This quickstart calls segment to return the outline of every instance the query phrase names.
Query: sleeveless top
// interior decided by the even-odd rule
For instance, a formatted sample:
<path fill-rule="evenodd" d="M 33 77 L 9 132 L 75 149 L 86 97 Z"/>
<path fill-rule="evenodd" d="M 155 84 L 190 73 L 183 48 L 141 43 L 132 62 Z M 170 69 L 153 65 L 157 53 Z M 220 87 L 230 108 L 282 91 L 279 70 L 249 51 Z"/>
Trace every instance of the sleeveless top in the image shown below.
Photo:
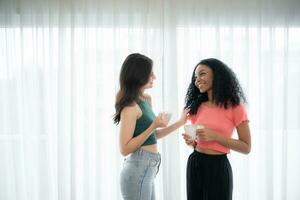
<path fill-rule="evenodd" d="M 150 105 L 147 101 L 138 100 L 138 102 L 137 103 L 142 111 L 142 115 L 136 122 L 136 124 L 134 132 L 133 137 L 135 137 L 139 135 L 147 129 L 152 123 L 156 117 L 152 110 L 151 106 Z M 154 144 L 158 143 L 157 142 L 156 133 L 154 130 L 152 133 L 142 145 L 143 146 Z"/>

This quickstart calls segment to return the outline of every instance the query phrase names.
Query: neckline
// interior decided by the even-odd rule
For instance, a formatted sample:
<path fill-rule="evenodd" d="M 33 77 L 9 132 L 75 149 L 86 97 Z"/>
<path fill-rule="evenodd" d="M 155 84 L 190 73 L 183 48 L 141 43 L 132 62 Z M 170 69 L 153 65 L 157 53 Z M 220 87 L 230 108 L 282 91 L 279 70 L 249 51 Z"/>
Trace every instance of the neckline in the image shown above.
<path fill-rule="evenodd" d="M 206 107 L 213 108 L 218 106 L 212 103 L 208 105 L 206 102 L 203 102 L 202 105 Z"/>

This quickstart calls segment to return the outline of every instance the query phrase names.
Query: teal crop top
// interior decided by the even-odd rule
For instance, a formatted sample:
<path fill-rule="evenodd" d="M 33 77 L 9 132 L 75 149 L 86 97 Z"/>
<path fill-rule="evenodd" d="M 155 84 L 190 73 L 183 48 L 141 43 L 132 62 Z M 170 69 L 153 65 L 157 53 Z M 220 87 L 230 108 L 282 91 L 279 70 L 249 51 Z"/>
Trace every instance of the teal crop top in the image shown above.
<path fill-rule="evenodd" d="M 136 122 L 136 124 L 134 132 L 133 137 L 135 137 L 139 135 L 147 129 L 152 123 L 156 117 L 152 110 L 151 106 L 150 105 L 147 101 L 138 100 L 138 102 L 137 102 L 139 106 L 142 111 L 142 115 Z M 142 145 L 143 146 L 147 145 L 156 144 L 157 143 L 156 132 L 154 131 L 147 139 Z"/>

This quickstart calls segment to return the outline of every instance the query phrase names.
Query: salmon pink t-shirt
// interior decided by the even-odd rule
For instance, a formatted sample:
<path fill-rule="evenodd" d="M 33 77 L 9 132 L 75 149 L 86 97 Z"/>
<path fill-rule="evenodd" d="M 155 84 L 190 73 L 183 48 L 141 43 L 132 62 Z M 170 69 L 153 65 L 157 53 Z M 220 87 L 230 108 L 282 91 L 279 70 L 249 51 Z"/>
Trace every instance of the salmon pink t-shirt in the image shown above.
<path fill-rule="evenodd" d="M 188 116 L 188 119 L 194 124 L 199 124 L 203 125 L 212 130 L 229 138 L 231 138 L 233 133 L 234 128 L 238 126 L 243 122 L 248 120 L 247 114 L 243 104 L 240 104 L 235 107 L 228 107 L 226 110 L 224 107 L 220 107 L 215 105 L 205 105 L 202 103 L 198 109 L 197 114 Z M 197 140 L 197 147 L 204 149 L 209 149 L 221 152 L 228 153 L 230 152 L 230 149 L 222 145 L 215 141 L 205 141 Z"/>

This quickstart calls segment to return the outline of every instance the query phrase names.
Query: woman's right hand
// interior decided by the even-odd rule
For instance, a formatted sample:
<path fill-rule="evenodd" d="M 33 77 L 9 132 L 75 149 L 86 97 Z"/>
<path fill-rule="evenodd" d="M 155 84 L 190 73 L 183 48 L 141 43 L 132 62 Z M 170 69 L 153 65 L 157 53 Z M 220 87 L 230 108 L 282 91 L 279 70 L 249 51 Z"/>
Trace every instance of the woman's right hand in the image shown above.
<path fill-rule="evenodd" d="M 167 126 L 168 124 L 168 118 L 167 114 L 163 113 L 159 113 L 159 114 L 155 119 L 153 122 L 156 129 L 157 128 L 163 128 Z"/>
<path fill-rule="evenodd" d="M 192 136 L 186 133 L 184 133 L 182 134 L 183 138 L 184 139 L 186 144 L 193 147 L 194 149 L 196 145 L 196 141 L 192 138 Z"/>

